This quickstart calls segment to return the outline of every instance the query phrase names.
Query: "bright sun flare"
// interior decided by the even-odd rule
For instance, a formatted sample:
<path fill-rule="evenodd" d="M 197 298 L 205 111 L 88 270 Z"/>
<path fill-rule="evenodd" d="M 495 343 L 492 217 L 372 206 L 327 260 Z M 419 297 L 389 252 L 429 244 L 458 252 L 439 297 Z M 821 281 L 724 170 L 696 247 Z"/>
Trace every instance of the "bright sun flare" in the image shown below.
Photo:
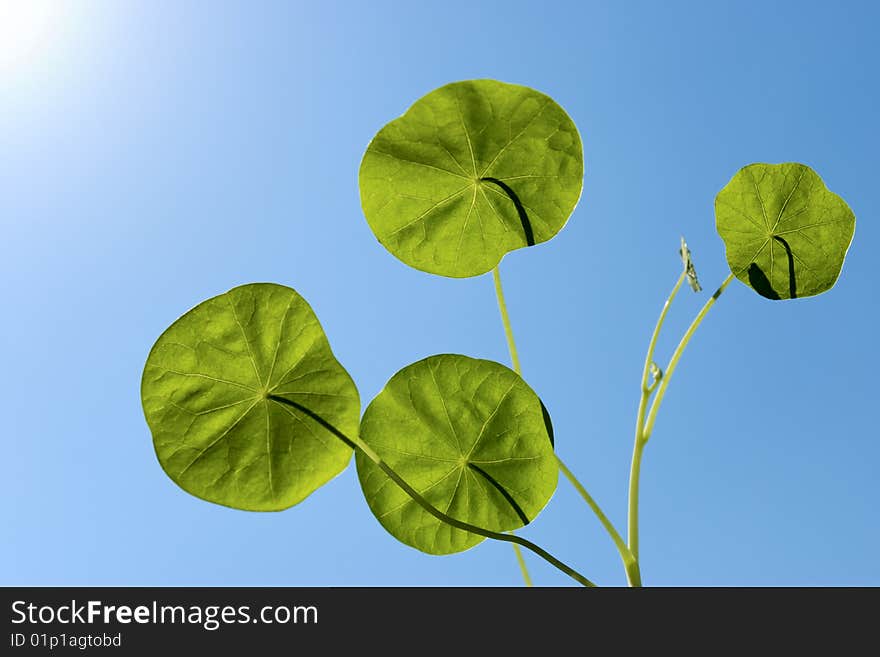
<path fill-rule="evenodd" d="M 49 32 L 59 12 L 61 2 L 50 0 L 0 0 L 0 72 L 26 62 L 35 57 L 47 46 L 51 36 Z"/>

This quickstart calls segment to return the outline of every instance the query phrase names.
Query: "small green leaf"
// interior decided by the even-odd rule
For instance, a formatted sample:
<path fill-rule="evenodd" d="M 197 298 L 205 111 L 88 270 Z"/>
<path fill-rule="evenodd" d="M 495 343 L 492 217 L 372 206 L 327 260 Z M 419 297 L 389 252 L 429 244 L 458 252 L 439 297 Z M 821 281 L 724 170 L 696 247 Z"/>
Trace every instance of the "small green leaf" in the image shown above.
<path fill-rule="evenodd" d="M 415 269 L 451 277 L 467 277 L 489 272 L 509 251 L 549 240 L 564 226 L 580 197 L 583 181 L 583 154 L 579 132 L 565 111 L 548 96 L 526 87 L 487 79 L 450 83 L 420 98 L 404 115 L 384 126 L 369 144 L 361 164 L 359 176 L 362 208 L 371 228 L 381 243 L 394 255 Z"/>
<path fill-rule="evenodd" d="M 357 436 L 360 410 L 359 394 L 352 380 L 333 355 L 326 337 L 310 305 L 295 290 L 275 284 L 252 284 L 239 287 L 201 303 L 171 325 L 156 342 L 146 362 L 142 382 L 143 407 L 160 464 L 171 479 L 190 494 L 215 503 L 251 511 L 279 511 L 299 502 L 347 467 L 353 450 L 309 415 L 317 415 L 350 436 Z"/>
<path fill-rule="evenodd" d="M 513 530 L 532 520 L 548 502 L 557 485 L 558 470 L 543 406 L 537 395 L 515 372 L 498 363 L 456 355 L 437 355 L 414 363 L 397 372 L 364 412 L 360 438 L 436 508 L 461 521 L 493 531 Z M 427 513 L 388 479 L 386 475 L 359 451 L 356 456 L 358 474 L 367 503 L 382 525 L 400 541 L 430 554 L 447 554 L 465 550 L 483 541 L 482 537 L 450 527 Z"/>
<path fill-rule="evenodd" d="M 741 169 L 719 193 L 715 201 L 716 227 L 726 246 L 727 261 L 734 275 L 764 297 L 776 300 L 817 295 L 831 288 L 837 280 L 854 233 L 855 216 L 842 198 L 827 189 L 820 177 L 806 165 L 795 163 L 777 164 L 752 164 Z"/>

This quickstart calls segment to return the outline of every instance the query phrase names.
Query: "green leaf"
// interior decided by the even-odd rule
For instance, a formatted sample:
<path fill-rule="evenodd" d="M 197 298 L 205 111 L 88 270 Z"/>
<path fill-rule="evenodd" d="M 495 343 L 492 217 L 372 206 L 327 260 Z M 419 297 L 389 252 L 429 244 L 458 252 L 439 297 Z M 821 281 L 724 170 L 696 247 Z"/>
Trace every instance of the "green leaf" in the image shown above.
<path fill-rule="evenodd" d="M 436 508 L 461 521 L 493 531 L 513 530 L 532 520 L 548 502 L 557 485 L 558 469 L 541 401 L 520 376 L 499 363 L 456 355 L 438 355 L 414 363 L 397 372 L 365 411 L 361 426 L 361 439 Z M 368 459 L 358 452 L 355 459 L 362 489 L 372 512 L 389 532 L 404 543 L 430 554 L 447 554 L 465 550 L 481 542 L 484 538 L 443 524 L 421 508 Z"/>
<path fill-rule="evenodd" d="M 201 303 L 170 326 L 155 343 L 145 365 L 141 390 L 144 411 L 159 462 L 169 477 L 190 494 L 215 503 L 251 511 L 279 511 L 299 502 L 347 467 L 353 450 L 309 415 L 317 415 L 352 437 L 357 435 L 360 410 L 359 394 L 352 380 L 333 355 L 326 337 L 310 305 L 295 290 L 275 284 L 252 284 L 239 287 Z"/>
<path fill-rule="evenodd" d="M 718 194 L 715 201 L 716 227 L 726 246 L 727 261 L 734 275 L 764 297 L 776 300 L 817 295 L 831 288 L 837 280 L 854 233 L 855 216 L 842 198 L 828 190 L 819 176 L 808 166 L 796 163 L 777 164 L 751 164 L 740 170 Z"/>
<path fill-rule="evenodd" d="M 450 83 L 420 98 L 404 115 L 384 126 L 369 144 L 361 164 L 359 176 L 362 208 L 369 224 L 379 241 L 394 255 L 415 269 L 451 277 L 470 277 L 492 270 L 509 251 L 551 239 L 565 224 L 578 201 L 583 183 L 583 157 L 581 141 L 576 127 L 564 110 L 548 96 L 526 87 L 487 79 Z"/>

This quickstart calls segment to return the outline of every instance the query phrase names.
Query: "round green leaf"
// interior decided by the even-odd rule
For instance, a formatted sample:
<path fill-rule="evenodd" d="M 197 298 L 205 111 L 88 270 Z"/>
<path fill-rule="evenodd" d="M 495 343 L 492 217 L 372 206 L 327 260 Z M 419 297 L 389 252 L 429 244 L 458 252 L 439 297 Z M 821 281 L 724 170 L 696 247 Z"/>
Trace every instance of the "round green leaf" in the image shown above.
<path fill-rule="evenodd" d="M 456 355 L 437 355 L 417 362 L 397 372 L 365 411 L 361 426 L 361 439 L 436 508 L 461 521 L 493 531 L 510 531 L 531 521 L 548 502 L 557 485 L 558 469 L 541 401 L 520 376 L 499 363 Z M 424 511 L 367 458 L 358 451 L 356 461 L 360 482 L 369 507 L 383 526 L 400 541 L 430 554 L 447 554 L 465 550 L 483 541 L 483 537 L 453 528 Z"/>
<path fill-rule="evenodd" d="M 505 254 L 519 248 L 549 240 L 564 226 L 580 197 L 583 181 L 583 156 L 580 135 L 567 113 L 548 96 L 526 87 L 487 79 L 450 83 L 420 98 L 404 115 L 384 126 L 369 144 L 361 164 L 359 176 L 362 209 L 376 237 L 392 254 L 415 269 L 451 277 L 468 277 L 485 273 L 497 265 Z"/>
<path fill-rule="evenodd" d="M 190 494 L 215 503 L 251 511 L 280 511 L 301 501 L 348 466 L 352 450 L 312 417 L 319 416 L 348 435 L 357 436 L 360 410 L 359 396 L 353 381 L 333 355 L 324 332 L 308 303 L 295 290 L 275 284 L 252 284 L 239 287 L 201 303 L 170 326 L 154 344 L 144 368 L 141 391 L 144 411 L 159 462 L 169 477 Z"/>
<path fill-rule="evenodd" d="M 726 246 L 727 261 L 734 275 L 764 297 L 776 300 L 817 295 L 831 288 L 837 280 L 854 233 L 855 216 L 842 198 L 827 189 L 821 178 L 808 166 L 796 163 L 777 164 L 752 164 L 742 168 L 718 194 L 715 201 L 716 227 Z"/>

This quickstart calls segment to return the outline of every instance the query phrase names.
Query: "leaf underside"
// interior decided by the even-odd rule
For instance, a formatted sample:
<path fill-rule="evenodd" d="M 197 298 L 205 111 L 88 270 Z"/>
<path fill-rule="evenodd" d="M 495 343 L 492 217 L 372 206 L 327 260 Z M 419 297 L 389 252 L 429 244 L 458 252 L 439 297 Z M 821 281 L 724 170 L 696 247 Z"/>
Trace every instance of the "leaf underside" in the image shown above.
<path fill-rule="evenodd" d="M 742 168 L 718 194 L 715 201 L 716 227 L 725 244 L 727 261 L 734 275 L 764 297 L 776 300 L 817 295 L 831 288 L 837 280 L 854 233 L 855 216 L 842 198 L 827 189 L 820 177 L 808 166 L 796 163 L 754 164 Z"/>
<path fill-rule="evenodd" d="M 549 240 L 563 227 L 580 197 L 583 181 L 583 157 L 581 140 L 576 127 L 565 111 L 548 96 L 526 87 L 489 80 L 474 80 L 448 84 L 419 99 L 404 115 L 384 126 L 369 144 L 361 164 L 359 178 L 362 208 L 369 224 L 379 241 L 395 256 L 415 269 L 451 277 L 470 277 L 490 271 L 509 251 Z"/>
<path fill-rule="evenodd" d="M 502 364 L 458 355 L 438 355 L 413 363 L 395 374 L 366 410 L 361 424 L 361 438 L 436 508 L 457 519 L 492 531 L 507 531 L 523 526 L 540 512 L 556 489 L 558 471 L 541 400 L 519 376 Z M 368 459 L 359 453 L 355 456 L 359 479 L 369 507 L 386 530 L 406 544 L 431 554 L 447 554 L 466 550 L 484 539 L 440 522 L 417 505 Z"/>
<path fill-rule="evenodd" d="M 313 418 L 318 416 L 352 437 L 358 433 L 360 400 L 353 381 L 335 358 L 317 318 L 307 302 L 295 290 L 275 284 L 252 284 L 239 287 L 201 303 L 170 326 L 152 347 L 142 378 L 143 408 L 159 462 L 170 478 L 191 494 L 214 503 L 251 511 L 279 511 L 297 503 L 346 468 L 353 450 Z"/>

